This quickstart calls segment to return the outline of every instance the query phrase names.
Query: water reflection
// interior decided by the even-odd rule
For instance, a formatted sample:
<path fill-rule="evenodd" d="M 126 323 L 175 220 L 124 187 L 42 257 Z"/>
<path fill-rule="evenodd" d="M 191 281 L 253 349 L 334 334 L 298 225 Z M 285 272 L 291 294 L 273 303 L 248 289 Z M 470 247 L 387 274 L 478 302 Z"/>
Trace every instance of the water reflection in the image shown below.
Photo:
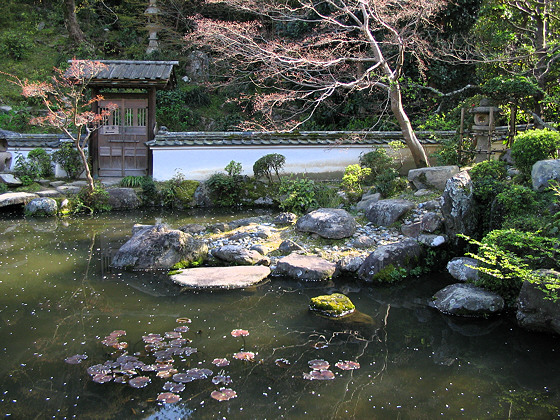
<path fill-rule="evenodd" d="M 389 287 L 370 287 L 355 283 L 302 284 L 280 279 L 243 291 L 184 292 L 168 282 L 164 273 L 124 273 L 107 269 L 106 258 L 129 237 L 133 223 L 153 223 L 158 217 L 173 226 L 229 220 L 240 216 L 138 213 L 115 214 L 96 218 L 72 218 L 52 222 L 6 217 L 0 220 L 0 283 L 0 385 L 3 391 L 0 412 L 15 418 L 130 418 L 170 419 L 181 418 L 300 418 L 432 418 L 436 416 L 476 418 L 545 418 L 558 417 L 559 395 L 558 338 L 518 330 L 507 317 L 478 321 L 445 317 L 427 307 L 431 295 L 445 284 L 446 278 L 434 276 Z M 113 350 L 99 342 L 115 329 L 126 330 L 130 354 L 143 350 L 142 336 L 174 330 L 178 318 L 193 319 L 183 337 L 192 340 L 198 351 L 185 358 L 184 369 L 208 369 L 232 381 L 226 387 L 234 389 L 238 396 L 228 401 L 216 401 L 211 394 L 225 385 L 212 383 L 211 378 L 186 383 L 179 403 L 173 405 L 157 403 L 156 397 L 169 379 L 153 377 L 145 388 L 135 389 L 121 383 L 92 383 L 87 367 L 106 361 Z M 360 313 L 353 318 L 330 321 L 307 310 L 311 296 L 341 291 L 350 297 Z M 328 361 L 334 380 L 306 380 L 312 359 Z M 66 357 L 83 353 L 89 357 L 78 365 L 65 364 Z M 344 371 L 336 368 L 337 362 L 358 362 L 361 369 Z M 242 351 L 255 353 L 255 361 L 240 361 L 233 356 Z M 234 328 L 250 331 L 249 336 L 231 337 Z M 227 358 L 231 365 L 218 368 L 212 361 Z"/>

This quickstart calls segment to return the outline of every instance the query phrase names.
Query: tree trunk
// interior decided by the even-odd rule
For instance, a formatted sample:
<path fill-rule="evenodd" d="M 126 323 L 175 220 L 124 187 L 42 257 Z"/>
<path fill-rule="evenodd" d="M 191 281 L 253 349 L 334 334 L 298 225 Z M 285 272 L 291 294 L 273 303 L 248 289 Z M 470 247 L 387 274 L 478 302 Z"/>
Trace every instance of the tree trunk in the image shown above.
<path fill-rule="evenodd" d="M 423 147 L 417 138 L 402 104 L 402 97 L 400 87 L 397 81 L 392 81 L 389 88 L 390 99 L 391 105 L 391 109 L 398 122 L 407 145 L 411 153 L 417 168 L 427 167 L 429 164 L 427 156 Z"/>
<path fill-rule="evenodd" d="M 74 44 L 79 44 L 86 41 L 86 38 L 79 25 L 76 14 L 76 9 L 75 0 L 64 0 L 65 4 L 65 19 L 67 28 L 71 39 Z"/>

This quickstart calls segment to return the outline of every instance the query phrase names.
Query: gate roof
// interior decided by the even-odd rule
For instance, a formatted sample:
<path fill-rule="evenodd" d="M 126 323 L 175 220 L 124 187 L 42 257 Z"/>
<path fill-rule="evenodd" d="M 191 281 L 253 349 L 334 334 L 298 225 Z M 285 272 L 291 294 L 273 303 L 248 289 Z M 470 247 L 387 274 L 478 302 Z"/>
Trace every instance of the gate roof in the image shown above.
<path fill-rule="evenodd" d="M 103 63 L 106 67 L 91 79 L 88 86 L 97 87 L 128 88 L 140 88 L 155 87 L 161 89 L 170 89 L 175 85 L 176 81 L 174 66 L 180 63 L 177 61 L 145 61 L 123 60 L 91 60 Z"/>

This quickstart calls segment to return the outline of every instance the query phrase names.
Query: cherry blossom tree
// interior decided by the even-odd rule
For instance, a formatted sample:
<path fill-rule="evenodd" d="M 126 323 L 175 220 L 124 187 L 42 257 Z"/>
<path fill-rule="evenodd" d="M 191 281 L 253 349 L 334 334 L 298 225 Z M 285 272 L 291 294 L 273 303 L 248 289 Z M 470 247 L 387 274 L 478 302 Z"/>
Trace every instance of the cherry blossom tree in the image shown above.
<path fill-rule="evenodd" d="M 404 108 L 401 90 L 401 81 L 406 60 L 415 60 L 420 69 L 425 68 L 425 58 L 430 57 L 432 45 L 429 40 L 422 37 L 422 30 L 432 23 L 434 16 L 446 5 L 445 0 L 296 0 L 290 1 L 226 0 L 228 5 L 242 11 L 258 16 L 258 20 L 239 23 L 212 20 L 198 16 L 194 18 L 197 30 L 185 37 L 189 46 L 195 48 L 205 46 L 213 51 L 215 58 L 229 64 L 230 82 L 246 77 L 257 86 L 257 93 L 250 98 L 253 111 L 261 114 L 270 126 L 296 128 L 308 120 L 318 107 L 336 93 L 380 90 L 385 93 L 393 115 L 397 121 L 417 167 L 428 166 L 426 153 L 417 138 Z M 280 109 L 289 111 L 282 115 Z M 295 30 L 299 36 L 292 36 Z"/>
<path fill-rule="evenodd" d="M 29 98 L 38 98 L 45 108 L 45 115 L 32 118 L 30 124 L 51 127 L 60 130 L 73 140 L 74 144 L 80 155 L 84 167 L 87 181 L 88 191 L 92 194 L 95 188 L 88 162 L 86 150 L 92 133 L 97 129 L 104 118 L 118 107 L 113 104 L 103 109 L 101 113 L 96 113 L 91 110 L 91 105 L 104 98 L 100 95 L 93 97 L 88 97 L 88 85 L 92 78 L 107 67 L 102 63 L 97 61 L 73 59 L 66 71 L 55 67 L 55 74 L 49 82 L 34 82 L 11 75 L 11 82 L 21 87 L 23 96 Z"/>

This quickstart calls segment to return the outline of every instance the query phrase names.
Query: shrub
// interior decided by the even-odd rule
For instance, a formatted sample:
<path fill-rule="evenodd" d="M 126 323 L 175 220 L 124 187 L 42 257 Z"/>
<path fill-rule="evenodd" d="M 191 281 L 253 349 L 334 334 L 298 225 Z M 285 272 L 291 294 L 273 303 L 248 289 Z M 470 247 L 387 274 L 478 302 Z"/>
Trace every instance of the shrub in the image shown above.
<path fill-rule="evenodd" d="M 408 182 L 406 179 L 400 177 L 396 169 L 388 167 L 376 177 L 375 181 L 376 189 L 382 196 L 386 197 L 390 197 L 403 191 L 407 188 Z"/>
<path fill-rule="evenodd" d="M 379 176 L 386 168 L 390 167 L 393 162 L 392 158 L 391 158 L 383 148 L 378 148 L 374 150 L 365 154 L 360 154 L 359 161 L 360 165 L 364 168 L 369 168 L 371 171 L 370 176 L 364 181 L 368 184 L 373 184 L 377 176 Z"/>
<path fill-rule="evenodd" d="M 83 164 L 80 155 L 78 151 L 74 146 L 73 142 L 67 142 L 62 142 L 58 150 L 55 151 L 52 156 L 52 160 L 57 163 L 59 163 L 66 173 L 68 179 L 77 179 L 84 170 Z"/>
<path fill-rule="evenodd" d="M 91 214 L 109 211 L 111 210 L 111 206 L 109 204 L 109 194 L 100 183 L 96 183 L 92 192 L 90 192 L 87 188 L 83 188 L 78 194 L 71 199 L 71 205 L 74 213 L 89 213 Z"/>
<path fill-rule="evenodd" d="M 28 34 L 22 33 L 19 31 L 6 31 L 3 35 L 0 41 L 0 51 L 7 56 L 15 60 L 22 60 L 33 48 L 33 43 L 30 38 Z"/>
<path fill-rule="evenodd" d="M 221 173 L 214 173 L 207 182 L 207 184 L 210 190 L 212 199 L 215 204 L 226 207 L 238 205 L 240 204 L 240 200 L 243 182 L 243 177 L 241 176 L 242 166 L 241 164 L 232 160 L 225 168 L 227 174 Z"/>
<path fill-rule="evenodd" d="M 285 162 L 285 158 L 283 155 L 274 153 L 275 154 L 268 154 L 258 159 L 253 166 L 253 170 L 255 178 L 266 177 L 270 185 L 273 181 L 273 171 L 276 175 L 279 181 L 280 179 L 279 171 L 283 168 Z"/>
<path fill-rule="evenodd" d="M 54 175 L 51 156 L 42 148 L 38 148 L 31 150 L 28 154 L 28 160 L 36 165 L 39 173 L 39 177 L 49 178 Z"/>
<path fill-rule="evenodd" d="M 142 184 L 141 183 L 142 191 L 141 196 L 143 205 L 154 205 L 159 202 L 159 196 L 158 192 L 157 187 L 152 177 L 143 177 Z"/>
<path fill-rule="evenodd" d="M 531 189 L 521 185 L 512 184 L 508 186 L 500 193 L 496 197 L 497 202 L 503 211 L 504 218 L 532 212 L 537 208 L 537 193 Z"/>
<path fill-rule="evenodd" d="M 169 180 L 161 183 L 159 192 L 162 200 L 162 204 L 167 207 L 185 207 L 190 205 L 194 197 L 194 193 L 199 185 L 197 181 L 186 180 L 184 176 L 181 172 L 176 172 L 174 176 Z"/>
<path fill-rule="evenodd" d="M 539 160 L 552 159 L 558 157 L 558 150 L 560 147 L 560 133 L 544 129 L 526 131 L 516 136 L 511 149 L 513 158 L 518 169 L 528 178 L 530 178 L 533 165 Z"/>
<path fill-rule="evenodd" d="M 356 201 L 362 196 L 363 192 L 362 186 L 365 180 L 370 176 L 371 172 L 371 168 L 362 168 L 359 164 L 354 164 L 346 167 L 345 172 L 342 178 L 341 186 L 347 195 L 350 201 Z"/>
<path fill-rule="evenodd" d="M 507 174 L 506 165 L 504 161 L 491 160 L 478 163 L 470 170 L 470 174 L 473 184 L 473 193 L 476 199 L 483 202 L 489 202 L 499 193 L 503 190 L 505 181 Z"/>
<path fill-rule="evenodd" d="M 316 198 L 316 186 L 313 180 L 305 178 L 295 179 L 297 178 L 282 178 L 279 189 L 279 193 L 282 198 L 280 206 L 283 210 L 290 211 L 297 213 L 302 213 L 318 205 Z"/>
<path fill-rule="evenodd" d="M 524 280 L 542 283 L 542 279 L 533 270 L 541 268 L 558 269 L 558 255 L 559 251 L 556 247 L 557 240 L 551 238 L 543 237 L 531 232 L 524 232 L 510 229 L 508 230 L 495 230 L 489 233 L 479 242 L 464 236 L 470 243 L 479 247 L 477 253 L 467 254 L 483 263 L 476 268 L 482 274 L 476 284 L 501 295 L 509 306 L 514 305 Z"/>
<path fill-rule="evenodd" d="M 6 184 L 2 182 L 0 182 L 0 194 L 2 194 L 8 192 L 9 189 L 8 188 L 7 184 Z"/>
<path fill-rule="evenodd" d="M 40 170 L 39 166 L 37 162 L 26 158 L 22 155 L 18 153 L 14 167 L 13 172 L 16 177 L 22 182 L 23 186 L 28 186 L 35 182 L 39 178 Z"/>

